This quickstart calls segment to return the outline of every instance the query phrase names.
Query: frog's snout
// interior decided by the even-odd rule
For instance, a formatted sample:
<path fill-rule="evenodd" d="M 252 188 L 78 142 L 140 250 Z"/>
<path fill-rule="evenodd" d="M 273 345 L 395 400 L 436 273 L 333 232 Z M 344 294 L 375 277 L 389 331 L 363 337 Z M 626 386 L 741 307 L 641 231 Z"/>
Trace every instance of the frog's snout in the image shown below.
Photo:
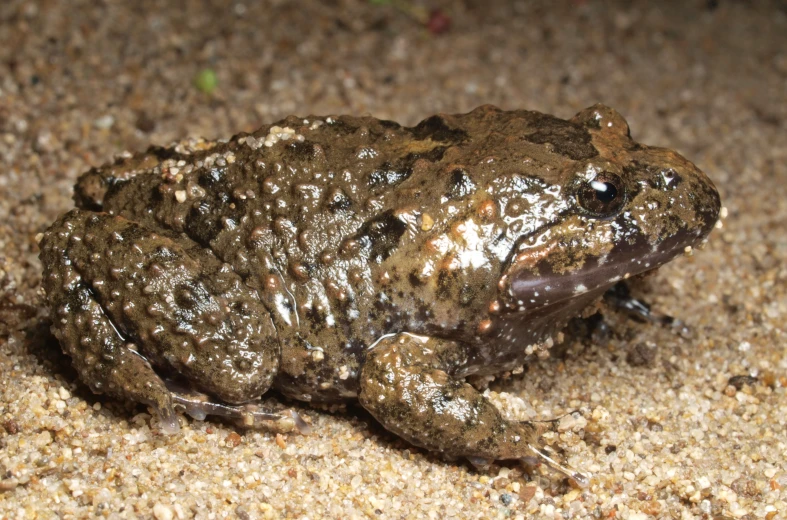
<path fill-rule="evenodd" d="M 704 224 L 701 235 L 703 241 L 716 226 L 722 215 L 721 199 L 717 189 L 712 182 L 706 177 L 707 202 L 698 205 L 697 211 L 702 217 Z"/>
<path fill-rule="evenodd" d="M 682 189 L 675 192 L 659 193 L 652 198 L 663 204 L 664 209 L 657 214 L 649 215 L 662 223 L 659 231 L 650 235 L 651 242 L 661 244 L 658 248 L 665 257 L 660 259 L 660 263 L 665 263 L 685 249 L 695 247 L 702 243 L 716 226 L 721 214 L 721 201 L 719 193 L 712 181 L 701 171 L 694 167 L 689 180 Z M 643 229 L 643 233 L 647 235 L 647 229 Z M 666 195 L 663 199 L 660 195 Z"/>

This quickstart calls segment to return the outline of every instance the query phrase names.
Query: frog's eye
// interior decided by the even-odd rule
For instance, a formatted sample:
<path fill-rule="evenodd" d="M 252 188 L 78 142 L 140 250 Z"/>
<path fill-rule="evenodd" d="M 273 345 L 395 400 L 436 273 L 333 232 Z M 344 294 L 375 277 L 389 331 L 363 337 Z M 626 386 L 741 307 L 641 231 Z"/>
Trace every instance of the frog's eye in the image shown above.
<path fill-rule="evenodd" d="M 626 191 L 624 182 L 618 175 L 608 172 L 602 172 L 590 181 L 583 181 L 577 186 L 576 198 L 580 207 L 592 216 L 601 218 L 614 216 L 622 209 L 626 201 Z"/>

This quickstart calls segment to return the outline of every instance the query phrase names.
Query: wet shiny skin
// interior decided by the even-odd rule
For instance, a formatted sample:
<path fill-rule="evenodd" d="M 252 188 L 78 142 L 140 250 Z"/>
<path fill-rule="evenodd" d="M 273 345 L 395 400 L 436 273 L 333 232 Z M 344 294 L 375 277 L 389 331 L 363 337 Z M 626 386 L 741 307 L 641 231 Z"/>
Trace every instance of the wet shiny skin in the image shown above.
<path fill-rule="evenodd" d="M 368 117 L 293 117 L 225 142 L 184 141 L 169 149 L 155 148 L 83 174 L 74 190 L 78 208 L 60 217 L 44 235 L 40 252 L 54 332 L 85 382 L 94 390 L 152 405 L 170 429 L 178 427 L 173 405 L 184 399 L 167 381 L 174 379 L 207 395 L 206 406 L 190 403 L 195 416 L 217 402 L 243 416 L 243 403 L 254 401 L 272 386 L 298 400 L 327 402 L 357 399 L 387 428 L 419 446 L 455 455 L 493 459 L 526 457 L 539 434 L 531 424 L 509 422 L 463 378 L 471 374 L 493 374 L 519 367 L 530 353 L 552 342 L 550 337 L 618 280 L 657 267 L 705 239 L 718 218 L 719 197 L 711 181 L 691 163 L 673 151 L 643 146 L 631 140 L 625 120 L 614 110 L 595 104 L 568 121 L 531 111 L 503 111 L 487 105 L 464 115 L 436 115 L 411 128 Z"/>

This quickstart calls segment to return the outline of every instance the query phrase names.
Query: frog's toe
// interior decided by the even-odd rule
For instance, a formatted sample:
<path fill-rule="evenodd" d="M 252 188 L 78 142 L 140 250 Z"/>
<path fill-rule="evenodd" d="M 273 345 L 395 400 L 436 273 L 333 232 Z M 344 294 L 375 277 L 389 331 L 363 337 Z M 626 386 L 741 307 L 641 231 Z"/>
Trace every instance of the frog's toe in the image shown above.
<path fill-rule="evenodd" d="M 525 466 L 532 468 L 542 464 L 551 470 L 571 479 L 576 485 L 583 488 L 588 486 L 590 475 L 576 471 L 564 462 L 558 462 L 559 455 L 548 445 L 539 442 L 528 444 L 529 453 L 519 459 Z M 577 409 L 554 419 L 539 421 L 523 421 L 519 423 L 534 429 L 538 439 L 542 439 L 544 435 L 549 433 L 557 435 L 562 432 L 576 428 L 580 424 L 581 414 Z"/>
<path fill-rule="evenodd" d="M 178 417 L 174 410 L 171 409 L 167 410 L 158 410 L 157 413 L 159 421 L 160 432 L 166 435 L 172 435 L 177 433 L 180 431 L 180 427 Z"/>
<path fill-rule="evenodd" d="M 203 420 L 210 416 L 222 417 L 231 420 L 240 427 L 284 433 L 295 431 L 305 435 L 311 433 L 311 426 L 294 410 L 272 410 L 256 404 L 232 405 L 216 401 L 207 395 L 168 381 L 167 385 L 171 392 L 173 401 L 176 407 L 181 408 L 189 415 L 196 420 Z"/>
<path fill-rule="evenodd" d="M 552 454 L 547 452 L 547 448 L 543 448 L 534 446 L 530 446 L 532 455 L 519 459 L 527 466 L 532 467 L 542 463 L 551 470 L 563 475 L 573 481 L 578 487 L 583 488 L 588 487 L 590 481 L 591 475 L 579 472 L 568 466 L 557 462 Z"/>
<path fill-rule="evenodd" d="M 674 325 L 677 320 L 671 316 L 653 311 L 648 303 L 633 296 L 626 281 L 620 281 L 607 290 L 604 294 L 604 301 L 614 309 L 625 313 L 632 318 L 639 321 L 647 321 L 667 326 Z"/>

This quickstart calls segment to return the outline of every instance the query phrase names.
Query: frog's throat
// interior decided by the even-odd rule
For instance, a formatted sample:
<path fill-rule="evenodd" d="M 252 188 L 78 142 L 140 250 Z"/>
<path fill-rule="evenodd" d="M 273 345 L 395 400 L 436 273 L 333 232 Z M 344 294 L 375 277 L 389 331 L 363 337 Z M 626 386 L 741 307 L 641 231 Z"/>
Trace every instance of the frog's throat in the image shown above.
<path fill-rule="evenodd" d="M 532 256 L 521 262 L 513 261 L 502 278 L 499 286 L 500 296 L 507 310 L 515 312 L 542 310 L 585 296 L 589 293 L 600 294 L 619 281 L 659 267 L 683 252 L 697 237 L 678 234 L 670 237 L 656 245 L 652 244 L 642 235 L 636 237 L 630 242 L 623 242 L 613 246 L 601 255 L 586 255 L 573 266 L 566 267 L 556 264 L 547 254 Z"/>

